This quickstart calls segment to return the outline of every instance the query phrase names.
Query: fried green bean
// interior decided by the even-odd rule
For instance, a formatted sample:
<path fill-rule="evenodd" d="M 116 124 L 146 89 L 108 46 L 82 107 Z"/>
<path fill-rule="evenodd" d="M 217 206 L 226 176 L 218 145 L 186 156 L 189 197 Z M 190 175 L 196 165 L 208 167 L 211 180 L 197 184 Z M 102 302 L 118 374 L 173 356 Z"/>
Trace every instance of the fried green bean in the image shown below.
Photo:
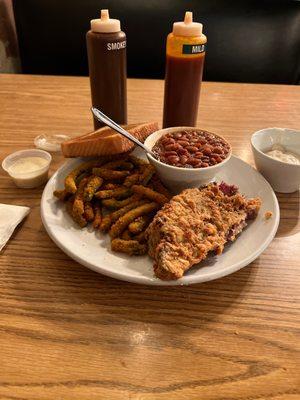
<path fill-rule="evenodd" d="M 131 189 L 123 187 L 121 187 L 111 190 L 101 190 L 95 193 L 95 197 L 99 199 L 116 198 L 118 199 L 125 198 L 131 195 L 132 193 Z"/>
<path fill-rule="evenodd" d="M 141 198 L 141 196 L 135 194 L 122 200 L 117 200 L 113 198 L 109 199 L 103 199 L 102 201 L 102 205 L 107 208 L 110 209 L 119 209 L 131 203 L 132 202 L 137 200 Z"/>
<path fill-rule="evenodd" d="M 102 190 L 112 190 L 117 188 L 120 187 L 120 184 L 114 183 L 105 183 L 104 185 L 103 183 Z"/>
<path fill-rule="evenodd" d="M 92 176 L 89 177 L 86 185 L 84 189 L 83 197 L 85 201 L 91 201 L 95 193 L 101 186 L 103 182 L 103 180 L 101 177 L 92 175 Z"/>
<path fill-rule="evenodd" d="M 143 166 L 141 175 L 139 181 L 142 185 L 146 186 L 154 174 L 155 172 L 155 168 L 150 164 Z"/>
<path fill-rule="evenodd" d="M 84 217 L 88 223 L 93 221 L 95 217 L 94 212 L 94 210 L 91 203 L 89 202 L 85 202 L 84 205 Z"/>
<path fill-rule="evenodd" d="M 78 189 L 75 196 L 75 200 L 74 200 L 72 213 L 74 221 L 78 223 L 81 227 L 84 227 L 87 223 L 86 219 L 84 217 L 84 213 L 85 209 L 84 208 L 84 204 L 83 195 L 85 186 L 87 182 L 87 178 L 83 178 L 79 185 Z"/>
<path fill-rule="evenodd" d="M 152 219 L 150 215 L 145 215 L 138 217 L 138 218 L 129 224 L 128 228 L 131 233 L 135 235 L 136 235 L 143 231 L 147 227 L 151 220 Z"/>
<path fill-rule="evenodd" d="M 132 188 L 133 192 L 138 194 L 151 200 L 157 202 L 155 203 L 164 204 L 170 200 L 166 197 L 166 196 L 151 189 L 147 187 L 140 185 L 133 185 Z"/>
<path fill-rule="evenodd" d="M 152 186 L 155 191 L 162 194 L 168 198 L 169 199 L 171 199 L 172 196 L 165 186 L 163 185 L 156 174 L 155 173 L 153 177 L 152 177 L 150 182 Z"/>
<path fill-rule="evenodd" d="M 131 203 L 123 207 L 118 210 L 106 215 L 103 219 L 100 226 L 100 230 L 104 232 L 108 231 L 111 226 L 111 224 L 118 220 L 118 219 L 132 209 L 142 205 L 146 203 L 148 201 L 144 200 L 139 200 Z"/>
<path fill-rule="evenodd" d="M 129 211 L 124 215 L 119 218 L 112 226 L 109 233 L 111 237 L 113 239 L 120 236 L 122 233 L 128 226 L 133 221 L 140 216 L 150 213 L 155 210 L 159 208 L 158 204 L 154 202 L 150 203 L 147 203 L 133 209 Z"/>
<path fill-rule="evenodd" d="M 94 212 L 94 218 L 93 225 L 94 229 L 98 229 L 100 226 L 102 219 L 102 208 L 100 202 L 96 201 L 93 206 Z"/>
<path fill-rule="evenodd" d="M 144 243 L 146 242 L 146 238 L 145 231 L 140 232 L 138 235 L 133 236 L 132 239 L 138 241 L 140 243 Z"/>
<path fill-rule="evenodd" d="M 62 201 L 65 201 L 72 195 L 64 189 L 62 190 L 55 190 L 53 193 L 54 196 L 58 198 L 58 199 Z"/>
<path fill-rule="evenodd" d="M 130 233 L 128 229 L 127 229 L 122 233 L 121 238 L 121 239 L 126 240 L 130 240 L 132 239 L 132 235 Z"/>
<path fill-rule="evenodd" d="M 140 244 L 138 241 L 134 240 L 125 240 L 117 238 L 112 240 L 111 245 L 111 249 L 114 251 L 125 253 L 131 255 L 143 255 L 147 253 L 147 245 L 143 244 Z"/>
<path fill-rule="evenodd" d="M 118 171 L 109 169 L 99 168 L 93 168 L 92 173 L 93 171 L 93 174 L 107 180 L 120 180 L 125 178 L 131 173 L 128 171 Z"/>
<path fill-rule="evenodd" d="M 136 172 L 126 177 L 123 184 L 126 187 L 130 187 L 135 184 L 140 182 L 141 174 L 140 172 Z"/>
<path fill-rule="evenodd" d="M 68 174 L 65 179 L 65 188 L 67 192 L 74 194 L 76 193 L 77 187 L 76 180 L 81 174 L 91 170 L 94 167 L 98 167 L 102 165 L 105 161 L 106 160 L 100 159 L 96 160 L 94 160 L 86 162 L 81 164 Z"/>

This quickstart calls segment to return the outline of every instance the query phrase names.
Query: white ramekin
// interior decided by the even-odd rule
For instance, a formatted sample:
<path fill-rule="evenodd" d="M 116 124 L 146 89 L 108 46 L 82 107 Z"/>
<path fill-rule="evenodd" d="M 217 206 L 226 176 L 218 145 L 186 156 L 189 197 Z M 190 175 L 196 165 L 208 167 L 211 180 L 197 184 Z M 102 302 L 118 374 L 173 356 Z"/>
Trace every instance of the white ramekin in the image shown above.
<path fill-rule="evenodd" d="M 251 138 L 251 146 L 257 170 L 267 179 L 275 191 L 283 193 L 291 193 L 299 190 L 300 184 L 300 165 L 296 165 L 276 160 L 264 153 L 269 151 L 275 143 L 284 147 L 286 151 L 300 155 L 300 131 L 284 128 L 279 128 L 273 127 L 260 130 L 254 133 Z"/>
<path fill-rule="evenodd" d="M 47 152 L 42 150 L 36 149 L 29 149 L 15 152 L 9 155 L 4 159 L 2 163 L 2 167 L 10 176 L 13 180 L 16 185 L 21 188 L 34 188 L 39 186 L 45 183 L 48 179 L 48 173 L 50 165 L 52 159 L 51 155 Z M 27 171 L 16 173 L 11 171 L 10 168 L 14 162 L 18 160 L 27 157 L 39 157 L 43 158 L 47 160 L 47 164 L 43 167 L 39 168 L 36 170 L 28 173 Z"/>

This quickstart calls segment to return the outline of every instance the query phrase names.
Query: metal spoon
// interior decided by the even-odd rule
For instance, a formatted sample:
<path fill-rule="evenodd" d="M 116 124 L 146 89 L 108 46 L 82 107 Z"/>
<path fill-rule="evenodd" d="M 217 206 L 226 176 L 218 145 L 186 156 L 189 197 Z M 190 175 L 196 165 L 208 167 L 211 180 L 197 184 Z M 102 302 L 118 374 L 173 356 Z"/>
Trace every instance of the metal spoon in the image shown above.
<path fill-rule="evenodd" d="M 136 138 L 107 116 L 102 112 L 96 108 L 92 106 L 91 110 L 96 119 L 101 122 L 108 126 L 127 138 L 128 139 L 133 142 L 140 147 L 146 152 L 152 156 L 152 157 L 156 158 L 155 154 L 148 148 Z"/>

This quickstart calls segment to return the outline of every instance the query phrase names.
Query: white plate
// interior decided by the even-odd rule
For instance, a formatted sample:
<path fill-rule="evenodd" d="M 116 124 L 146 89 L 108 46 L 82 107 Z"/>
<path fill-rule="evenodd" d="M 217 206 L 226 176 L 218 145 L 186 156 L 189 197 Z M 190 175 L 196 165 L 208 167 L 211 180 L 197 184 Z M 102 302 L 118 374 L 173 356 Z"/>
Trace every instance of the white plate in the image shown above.
<path fill-rule="evenodd" d="M 94 232 L 92 228 L 79 229 L 64 210 L 64 205 L 53 197 L 53 191 L 63 187 L 64 179 L 68 172 L 81 162 L 81 159 L 74 159 L 67 162 L 52 176 L 44 190 L 41 202 L 41 214 L 43 223 L 52 240 L 67 254 L 72 258 L 83 265 L 95 271 L 114 278 L 135 283 L 155 285 L 182 285 L 203 282 L 219 278 L 232 273 L 247 265 L 259 256 L 271 242 L 277 230 L 280 217 L 278 201 L 270 185 L 255 169 L 236 157 L 232 156 L 231 160 L 217 176 L 217 181 L 224 181 L 229 184 L 234 184 L 238 186 L 240 191 L 248 197 L 260 197 L 263 203 L 257 218 L 249 224 L 236 241 L 226 247 L 222 255 L 217 257 L 211 256 L 204 261 L 187 272 L 184 277 L 176 281 L 162 281 L 153 276 L 152 261 L 148 256 L 136 256 L 130 257 L 124 254 L 111 252 L 109 236 Z M 268 221 L 264 216 L 266 211 L 270 211 L 274 214 Z"/>

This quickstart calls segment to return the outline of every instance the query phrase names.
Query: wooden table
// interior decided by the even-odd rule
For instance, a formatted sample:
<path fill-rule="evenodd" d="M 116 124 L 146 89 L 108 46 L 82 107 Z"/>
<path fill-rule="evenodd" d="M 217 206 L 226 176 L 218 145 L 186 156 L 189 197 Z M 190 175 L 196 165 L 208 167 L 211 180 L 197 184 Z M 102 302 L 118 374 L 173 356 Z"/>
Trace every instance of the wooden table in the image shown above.
<path fill-rule="evenodd" d="M 148 287 L 117 281 L 95 273 L 72 261 L 50 240 L 42 225 L 39 206 L 42 190 L 18 190 L 2 170 L 0 180 L 0 202 L 31 206 L 31 212 L 25 222 L 18 228 L 0 256 L 0 400 L 51 399 L 91 400 L 96 399 L 132 399 L 279 400 L 300 398 L 298 360 L 296 351 L 299 344 L 299 302 L 300 252 L 299 193 L 278 196 L 281 210 L 281 222 L 276 238 L 266 251 L 252 264 L 236 273 L 216 281 L 185 287 Z M 88 78 L 0 75 L 0 159 L 15 150 L 33 147 L 33 138 L 40 133 L 64 133 L 76 135 L 92 129 Z M 287 86 L 214 83 L 203 83 L 198 126 L 223 134 L 231 142 L 235 153 L 249 163 L 253 163 L 249 142 L 250 133 L 263 127 L 278 126 L 300 129 L 300 87 Z M 162 120 L 163 82 L 154 80 L 128 80 L 129 122 Z M 63 162 L 61 156 L 55 156 L 52 172 Z"/>

